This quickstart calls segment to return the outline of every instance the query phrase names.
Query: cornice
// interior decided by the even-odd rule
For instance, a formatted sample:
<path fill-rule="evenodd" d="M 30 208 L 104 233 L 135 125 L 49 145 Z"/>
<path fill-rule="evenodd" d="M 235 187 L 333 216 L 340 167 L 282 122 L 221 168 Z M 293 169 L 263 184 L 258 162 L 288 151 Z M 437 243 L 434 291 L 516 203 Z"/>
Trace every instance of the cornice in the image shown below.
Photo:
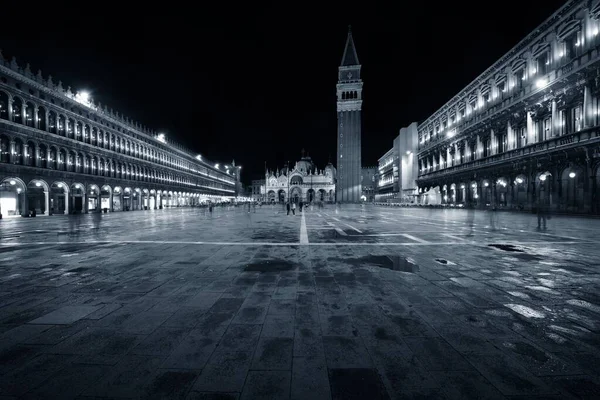
<path fill-rule="evenodd" d="M 570 0 L 518 43 L 511 49 L 470 83 L 458 94 L 454 96 L 445 104 L 419 125 L 419 127 L 431 124 L 435 119 L 439 118 L 440 114 L 444 113 L 454 106 L 482 84 L 487 82 L 491 76 L 502 68 L 511 59 L 519 55 L 525 48 L 533 43 L 541 36 L 552 28 L 556 24 L 560 22 L 565 13 L 570 13 L 575 8 L 579 6 L 585 6 L 588 1 L 576 0 Z"/>
<path fill-rule="evenodd" d="M 156 148 L 173 153 L 178 153 L 178 155 L 188 158 L 188 160 L 200 165 L 213 169 L 212 165 L 208 162 L 196 160 L 196 157 L 167 143 L 160 141 L 151 134 L 144 131 L 114 117 L 100 109 L 100 110 L 92 108 L 80 103 L 63 93 L 33 79 L 5 65 L 0 60 L 0 72 L 4 73 L 5 75 L 18 80 L 46 94 L 62 101 L 66 101 L 73 106 L 80 108 L 93 115 L 113 124 L 120 126 L 126 132 L 116 132 L 116 134 L 123 134 L 127 135 L 127 131 L 133 132 L 151 141 L 149 144 L 156 146 Z M 66 111 L 71 112 L 69 109 L 52 104 L 52 106 Z M 111 129 L 108 125 L 103 128 Z M 42 99 L 36 99 L 37 102 Z"/>
<path fill-rule="evenodd" d="M 360 111 L 362 107 L 362 100 L 355 100 L 347 101 L 337 102 L 337 110 L 338 112 L 347 111 Z"/>

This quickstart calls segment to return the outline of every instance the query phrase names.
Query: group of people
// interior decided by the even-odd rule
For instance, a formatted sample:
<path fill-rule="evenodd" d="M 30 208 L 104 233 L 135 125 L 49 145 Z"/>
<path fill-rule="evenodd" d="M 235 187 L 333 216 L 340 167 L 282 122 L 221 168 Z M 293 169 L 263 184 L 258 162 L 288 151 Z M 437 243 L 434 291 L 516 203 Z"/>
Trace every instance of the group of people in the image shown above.
<path fill-rule="evenodd" d="M 292 214 L 295 215 L 296 205 L 296 203 L 294 202 L 288 202 L 286 203 L 287 215 L 291 214 L 290 213 L 291 210 L 292 212 Z M 299 212 L 302 212 L 303 204 L 303 203 L 301 200 L 298 204 L 299 208 Z"/>

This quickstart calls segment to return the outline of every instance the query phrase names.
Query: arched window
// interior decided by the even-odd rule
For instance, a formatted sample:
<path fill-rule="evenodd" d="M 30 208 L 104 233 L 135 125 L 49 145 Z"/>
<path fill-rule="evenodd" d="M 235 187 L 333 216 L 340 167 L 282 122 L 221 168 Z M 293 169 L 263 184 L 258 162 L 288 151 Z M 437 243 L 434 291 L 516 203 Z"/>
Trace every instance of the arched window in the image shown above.
<path fill-rule="evenodd" d="M 23 103 L 21 99 L 17 97 L 14 97 L 12 103 L 12 118 L 13 122 L 21 124 L 23 124 L 23 117 L 22 113 Z"/>
<path fill-rule="evenodd" d="M 9 116 L 8 115 L 9 98 L 7 93 L 0 91 L 0 119 L 4 119 L 7 120 Z"/>
<path fill-rule="evenodd" d="M 27 102 L 26 104 L 25 111 L 25 124 L 30 127 L 35 127 L 35 123 L 34 118 L 36 117 L 35 112 L 35 107 L 31 102 Z"/>
<path fill-rule="evenodd" d="M 46 114 L 46 110 L 45 108 L 40 106 L 37 111 L 37 123 L 38 129 L 46 131 L 47 129 Z"/>

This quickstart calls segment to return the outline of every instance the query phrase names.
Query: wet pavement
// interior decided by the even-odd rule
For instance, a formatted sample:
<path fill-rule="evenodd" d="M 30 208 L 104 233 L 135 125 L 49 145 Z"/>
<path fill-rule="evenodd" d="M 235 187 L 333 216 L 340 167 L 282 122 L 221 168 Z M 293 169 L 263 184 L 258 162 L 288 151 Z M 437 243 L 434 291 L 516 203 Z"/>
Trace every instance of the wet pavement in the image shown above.
<path fill-rule="evenodd" d="M 255 213 L 240 209 L 175 209 L 94 215 L 3 219 L 0 223 L 0 398 L 82 398 L 293 399 L 536 399 L 600 398 L 600 220 L 570 217 L 552 217 L 546 230 L 538 231 L 536 215 L 523 213 L 346 206 L 330 207 L 287 216 L 281 206 L 257 207 Z"/>

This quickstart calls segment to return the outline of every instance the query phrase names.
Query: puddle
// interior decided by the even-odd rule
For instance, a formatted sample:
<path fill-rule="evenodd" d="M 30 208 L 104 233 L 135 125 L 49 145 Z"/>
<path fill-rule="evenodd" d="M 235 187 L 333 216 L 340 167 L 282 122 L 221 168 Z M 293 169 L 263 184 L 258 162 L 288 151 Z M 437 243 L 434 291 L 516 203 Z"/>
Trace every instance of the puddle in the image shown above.
<path fill-rule="evenodd" d="M 541 260 L 542 258 L 536 255 L 528 254 L 524 248 L 510 244 L 489 244 L 488 246 L 504 251 L 516 253 L 511 257 L 502 257 L 504 258 L 524 261 L 528 261 Z"/>
<path fill-rule="evenodd" d="M 522 253 L 525 251 L 513 245 L 507 244 L 506 245 L 502 244 L 489 244 L 488 246 L 496 248 L 502 250 L 512 252 L 518 252 Z"/>
<path fill-rule="evenodd" d="M 255 262 L 250 264 L 246 264 L 244 268 L 244 272 L 274 272 L 287 271 L 292 270 L 296 268 L 296 264 L 283 260 L 271 260 L 267 261 Z"/>
<path fill-rule="evenodd" d="M 402 272 L 415 273 L 419 271 L 419 266 L 415 264 L 409 259 L 404 257 L 398 256 L 367 256 L 352 260 L 347 260 L 347 261 L 360 266 L 367 264 L 373 265 L 379 267 Z"/>
<path fill-rule="evenodd" d="M 448 264 L 448 261 L 444 259 L 435 259 L 435 261 L 439 263 L 444 265 Z"/>

